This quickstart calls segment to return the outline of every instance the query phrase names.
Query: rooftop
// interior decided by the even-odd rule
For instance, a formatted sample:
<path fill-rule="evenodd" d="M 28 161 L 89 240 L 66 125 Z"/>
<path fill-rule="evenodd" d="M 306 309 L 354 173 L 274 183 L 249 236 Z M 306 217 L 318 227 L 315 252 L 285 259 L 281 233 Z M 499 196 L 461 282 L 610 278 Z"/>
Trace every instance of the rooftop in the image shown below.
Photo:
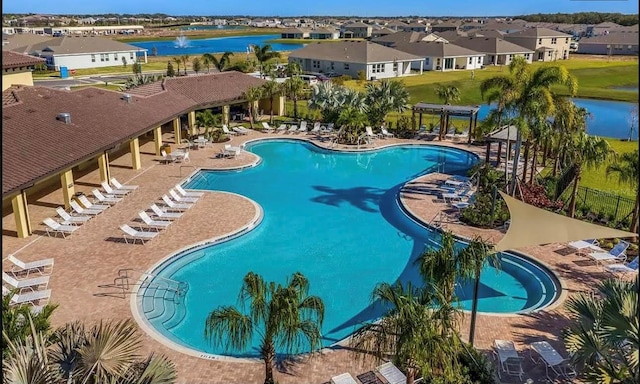
<path fill-rule="evenodd" d="M 356 63 L 374 63 L 379 62 L 421 60 L 420 57 L 404 52 L 367 41 L 343 41 L 332 43 L 319 43 L 311 44 L 290 53 L 289 58 L 316 59 L 341 62 Z"/>
<path fill-rule="evenodd" d="M 10 51 L 2 51 L 2 67 L 3 69 L 24 67 L 29 66 L 33 66 L 37 64 L 44 63 L 47 61 L 45 59 L 32 56 Z"/>

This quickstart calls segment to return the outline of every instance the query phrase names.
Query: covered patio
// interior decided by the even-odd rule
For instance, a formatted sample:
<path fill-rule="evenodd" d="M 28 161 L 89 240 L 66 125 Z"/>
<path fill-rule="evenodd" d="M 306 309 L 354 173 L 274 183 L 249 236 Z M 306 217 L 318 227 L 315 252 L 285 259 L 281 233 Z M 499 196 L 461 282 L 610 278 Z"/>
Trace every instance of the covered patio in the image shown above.
<path fill-rule="evenodd" d="M 473 134 L 477 125 L 479 106 L 461 106 L 445 104 L 433 104 L 420 102 L 414 105 L 412 109 L 412 128 L 416 130 L 416 114 L 418 114 L 418 126 L 422 127 L 423 118 L 423 114 L 436 115 L 440 115 L 439 126 L 439 140 L 442 140 L 448 132 L 450 116 L 461 117 L 469 117 L 469 122 L 468 143 L 471 143 Z"/>

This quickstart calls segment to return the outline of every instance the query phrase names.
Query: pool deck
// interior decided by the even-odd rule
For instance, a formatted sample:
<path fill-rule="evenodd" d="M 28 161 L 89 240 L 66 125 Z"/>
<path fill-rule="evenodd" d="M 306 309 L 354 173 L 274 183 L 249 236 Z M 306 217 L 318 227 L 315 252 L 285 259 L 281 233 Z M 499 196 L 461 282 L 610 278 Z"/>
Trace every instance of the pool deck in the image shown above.
<path fill-rule="evenodd" d="M 276 135 L 253 131 L 245 136 L 233 137 L 230 142 L 190 151 L 191 162 L 184 164 L 160 164 L 150 140 L 141 141 L 142 170 L 131 170 L 130 154 L 126 153 L 111 155 L 111 172 L 121 183 L 139 185 L 138 190 L 84 225 L 65 239 L 45 236 L 42 218 L 56 216 L 55 208 L 63 202 L 61 189 L 55 187 L 30 201 L 29 212 L 35 235 L 25 239 L 16 238 L 13 214 L 3 212 L 3 271 L 11 268 L 6 256 L 12 253 L 25 262 L 51 257 L 56 259 L 49 286 L 52 290 L 51 302 L 61 305 L 53 314 L 52 322 L 54 327 L 73 320 L 92 322 L 104 319 L 131 319 L 130 297 L 112 285 L 119 270 L 129 268 L 136 271 L 145 271 L 168 255 L 192 244 L 228 234 L 248 224 L 256 216 L 256 209 L 249 200 L 233 194 L 209 192 L 170 227 L 145 245 L 124 243 L 119 224 L 136 224 L 137 213 L 156 201 L 172 187 L 198 168 L 218 169 L 243 166 L 256 161 L 257 157 L 245 151 L 238 159 L 217 158 L 224 144 L 238 145 L 252 139 L 270 137 L 297 137 L 311 140 L 321 146 L 329 146 L 327 141 L 314 140 L 312 135 Z M 527 315 L 478 315 L 475 346 L 488 351 L 494 339 L 509 339 L 515 342 L 518 350 L 523 351 L 530 342 L 544 339 L 564 353 L 560 332 L 567 324 L 562 306 Z M 211 361 L 182 354 L 167 347 L 143 332 L 143 353 L 165 353 L 177 366 L 179 383 L 261 383 L 264 379 L 264 367 L 261 362 Z M 345 350 L 332 350 L 304 359 L 275 372 L 278 383 L 323 383 L 342 372 L 350 372 L 354 377 L 374 368 L 376 361 L 354 359 L 352 353 Z M 521 250 L 549 267 L 562 280 L 567 296 L 588 290 L 606 275 L 601 269 L 583 258 L 570 253 L 563 244 L 551 244 L 544 246 L 529 247 Z M 404 190 L 402 202 L 427 223 L 438 213 L 448 208 L 444 203 L 418 190 Z M 477 234 L 496 243 L 504 233 L 496 230 L 481 230 L 450 222 L 446 227 L 459 236 L 472 237 Z M 99 172 L 95 169 L 88 172 L 74 174 L 76 191 L 88 194 L 94 188 L 100 188 Z M 381 139 L 366 148 L 403 143 L 424 143 L 457 147 L 472 151 L 483 157 L 485 148 L 447 142 L 426 142 L 417 140 Z M 544 378 L 544 366 L 535 367 L 525 359 L 525 377 Z M 445 175 L 430 174 L 411 182 L 415 186 L 431 183 Z M 460 330 L 465 338 L 468 334 L 468 315 Z M 172 141 L 172 134 L 164 134 L 165 141 Z M 507 382 L 517 382 L 510 377 Z"/>

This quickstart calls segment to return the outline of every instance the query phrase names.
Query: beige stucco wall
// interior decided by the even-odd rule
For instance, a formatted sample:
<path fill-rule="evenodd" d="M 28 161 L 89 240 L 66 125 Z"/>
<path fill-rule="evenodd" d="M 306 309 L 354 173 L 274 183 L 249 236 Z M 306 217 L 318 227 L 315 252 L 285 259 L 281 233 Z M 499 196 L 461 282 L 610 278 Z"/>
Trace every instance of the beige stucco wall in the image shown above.
<path fill-rule="evenodd" d="M 3 72 L 2 79 L 2 89 L 3 91 L 13 85 L 24 85 L 33 86 L 33 81 L 32 74 L 29 70 L 24 72 L 11 72 L 7 73 Z"/>

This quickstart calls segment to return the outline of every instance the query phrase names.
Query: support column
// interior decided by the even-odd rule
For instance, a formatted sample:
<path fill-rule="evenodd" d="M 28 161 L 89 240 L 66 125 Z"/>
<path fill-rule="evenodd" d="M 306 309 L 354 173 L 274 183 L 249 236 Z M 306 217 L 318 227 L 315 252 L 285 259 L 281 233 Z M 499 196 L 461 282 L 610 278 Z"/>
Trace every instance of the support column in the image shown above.
<path fill-rule="evenodd" d="M 283 96 L 278 96 L 276 100 L 277 100 L 277 104 L 275 109 L 274 107 L 274 110 L 277 111 L 277 115 L 280 116 L 284 116 L 285 114 L 285 97 Z"/>
<path fill-rule="evenodd" d="M 195 111 L 190 111 L 188 114 L 188 124 L 190 131 L 191 135 L 195 135 L 197 134 L 196 129 L 196 120 Z"/>
<path fill-rule="evenodd" d="M 31 225 L 28 212 L 28 206 L 26 197 L 26 193 L 23 191 L 17 195 L 12 198 L 12 205 L 17 234 L 18 238 L 26 238 L 32 234 L 31 229 Z"/>
<path fill-rule="evenodd" d="M 181 133 L 180 118 L 176 117 L 173 121 L 174 136 L 174 140 L 175 144 L 180 144 L 181 140 Z"/>
<path fill-rule="evenodd" d="M 415 110 L 416 109 L 412 110 L 412 120 L 411 118 L 412 124 L 412 129 L 415 130 L 416 130 L 415 121 Z"/>
<path fill-rule="evenodd" d="M 487 141 L 486 147 L 485 162 L 485 163 L 489 163 L 490 159 L 490 151 L 492 142 L 491 141 Z"/>
<path fill-rule="evenodd" d="M 497 159 L 496 166 L 498 166 L 500 164 L 501 160 L 502 145 L 502 141 L 499 141 L 498 144 Z"/>
<path fill-rule="evenodd" d="M 474 118 L 473 115 L 474 114 L 470 115 L 469 125 L 468 138 L 468 144 L 470 144 L 471 143 L 474 129 L 473 128 L 473 122 Z"/>
<path fill-rule="evenodd" d="M 418 127 L 421 128 L 422 126 L 422 120 L 423 114 L 421 113 L 419 114 L 419 118 Z"/>
<path fill-rule="evenodd" d="M 110 177 L 109 162 L 107 153 L 104 153 L 98 157 L 98 162 L 100 178 L 101 182 L 105 181 L 108 182 Z"/>
<path fill-rule="evenodd" d="M 136 138 L 130 141 L 130 150 L 131 154 L 132 166 L 133 170 L 139 170 L 141 167 L 141 160 L 139 144 L 139 140 L 140 139 Z"/>
<path fill-rule="evenodd" d="M 423 74 L 423 70 L 424 60 L 421 60 L 420 63 L 420 72 L 421 76 Z"/>
<path fill-rule="evenodd" d="M 230 124 L 229 123 L 230 117 L 230 105 L 224 105 L 222 108 L 222 123 L 226 125 Z"/>
<path fill-rule="evenodd" d="M 61 186 L 63 194 L 63 198 L 65 206 L 65 208 L 69 208 L 70 206 L 71 199 L 75 193 L 74 186 L 73 173 L 71 169 L 64 171 L 60 174 Z"/>
<path fill-rule="evenodd" d="M 155 152 L 157 156 L 161 156 L 161 148 L 163 144 L 162 141 L 162 130 L 161 126 L 159 126 L 153 129 L 154 139 Z"/>

